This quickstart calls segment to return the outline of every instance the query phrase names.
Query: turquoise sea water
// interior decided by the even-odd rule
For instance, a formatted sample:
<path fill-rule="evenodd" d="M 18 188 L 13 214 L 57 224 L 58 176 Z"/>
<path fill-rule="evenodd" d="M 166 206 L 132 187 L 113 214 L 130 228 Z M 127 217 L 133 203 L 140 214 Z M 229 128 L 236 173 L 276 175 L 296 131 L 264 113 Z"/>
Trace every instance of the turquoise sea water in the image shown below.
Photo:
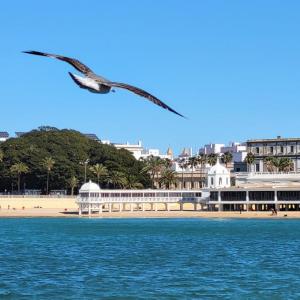
<path fill-rule="evenodd" d="M 174 219 L 77 219 L 41 218 L 39 219 L 0 219 L 0 299 L 300 299 L 300 220 L 288 220 Z"/>

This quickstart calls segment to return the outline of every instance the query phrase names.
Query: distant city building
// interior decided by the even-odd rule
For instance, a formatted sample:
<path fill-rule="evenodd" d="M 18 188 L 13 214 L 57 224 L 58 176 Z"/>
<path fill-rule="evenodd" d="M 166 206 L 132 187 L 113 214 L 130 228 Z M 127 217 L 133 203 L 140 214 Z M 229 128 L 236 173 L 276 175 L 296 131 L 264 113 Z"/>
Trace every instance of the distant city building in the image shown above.
<path fill-rule="evenodd" d="M 15 132 L 16 137 L 20 137 L 28 132 Z"/>
<path fill-rule="evenodd" d="M 100 141 L 100 140 L 96 134 L 90 133 L 85 133 L 82 135 L 84 135 L 88 138 L 92 140 L 99 141 Z"/>
<path fill-rule="evenodd" d="M 291 159 L 293 163 L 293 170 L 300 172 L 300 138 L 283 138 L 279 135 L 277 138 L 271 139 L 256 139 L 247 141 L 247 152 L 252 152 L 255 158 L 254 167 L 253 171 L 260 172 L 267 172 L 267 167 L 264 161 L 265 158 L 269 156 L 281 157 L 285 157 Z"/>
<path fill-rule="evenodd" d="M 182 152 L 178 155 L 178 158 L 181 159 L 187 159 L 191 157 L 192 155 L 192 148 L 183 148 Z"/>
<path fill-rule="evenodd" d="M 138 159 L 142 156 L 143 148 L 141 140 L 140 142 L 139 140 L 137 144 L 130 144 L 128 141 L 126 144 L 118 143 L 112 143 L 112 145 L 116 147 L 118 149 L 125 149 L 132 153 L 135 158 Z"/>
<path fill-rule="evenodd" d="M 224 144 L 207 144 L 205 145 L 204 146 L 204 147 L 199 149 L 199 154 L 207 154 L 205 155 L 214 154 L 220 154 L 221 152 L 221 148 L 225 146 Z"/>
<path fill-rule="evenodd" d="M 235 162 L 243 162 L 247 154 L 247 147 L 245 143 L 234 142 L 230 142 L 228 146 L 226 146 L 223 144 L 208 144 L 204 146 L 205 147 L 199 149 L 199 154 L 207 154 L 205 155 L 214 154 L 223 154 L 227 152 L 231 153 L 233 157 L 232 161 Z"/>
<path fill-rule="evenodd" d="M 9 133 L 7 132 L 3 132 L 5 131 L 1 132 L 0 133 L 0 142 L 2 142 L 6 141 L 9 137 Z"/>

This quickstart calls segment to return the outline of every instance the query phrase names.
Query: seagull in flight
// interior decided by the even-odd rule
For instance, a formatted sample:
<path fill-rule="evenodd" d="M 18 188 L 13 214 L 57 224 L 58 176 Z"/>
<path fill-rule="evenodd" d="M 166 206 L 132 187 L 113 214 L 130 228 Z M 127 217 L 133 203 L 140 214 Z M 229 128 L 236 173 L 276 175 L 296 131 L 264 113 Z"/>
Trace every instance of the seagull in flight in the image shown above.
<path fill-rule="evenodd" d="M 78 71 L 82 73 L 86 77 L 82 77 L 69 72 L 70 76 L 77 85 L 81 88 L 89 90 L 90 92 L 104 94 L 109 93 L 110 91 L 114 92 L 114 87 L 126 89 L 132 92 L 149 100 L 155 104 L 180 116 L 185 118 L 185 117 L 154 96 L 144 90 L 128 84 L 110 81 L 101 76 L 97 75 L 88 67 L 76 59 L 54 54 L 52 54 L 36 51 L 22 51 L 25 53 L 35 55 L 44 56 L 57 59 L 68 63 L 74 67 Z"/>

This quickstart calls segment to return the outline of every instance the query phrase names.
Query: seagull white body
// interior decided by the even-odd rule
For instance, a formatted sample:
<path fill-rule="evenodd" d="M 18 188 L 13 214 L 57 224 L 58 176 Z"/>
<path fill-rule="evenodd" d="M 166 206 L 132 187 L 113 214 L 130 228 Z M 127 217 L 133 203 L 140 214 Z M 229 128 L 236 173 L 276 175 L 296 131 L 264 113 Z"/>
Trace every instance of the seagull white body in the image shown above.
<path fill-rule="evenodd" d="M 149 100 L 155 104 L 180 116 L 185 117 L 177 112 L 169 106 L 151 94 L 146 91 L 134 86 L 128 84 L 110 81 L 101 76 L 97 75 L 88 67 L 76 59 L 60 55 L 52 54 L 36 51 L 24 51 L 24 53 L 48 57 L 57 59 L 68 63 L 74 67 L 77 70 L 82 73 L 85 77 L 78 76 L 69 72 L 69 74 L 75 83 L 81 88 L 89 90 L 90 92 L 104 94 L 114 91 L 112 88 L 115 87 L 119 88 L 126 89 L 136 94 Z"/>
<path fill-rule="evenodd" d="M 100 84 L 95 80 L 93 78 L 85 77 L 81 77 L 75 74 L 69 72 L 69 73 L 71 77 L 74 81 L 76 83 L 84 88 L 88 89 L 90 92 L 104 94 L 109 93 L 111 89 L 111 87 L 101 84 Z"/>

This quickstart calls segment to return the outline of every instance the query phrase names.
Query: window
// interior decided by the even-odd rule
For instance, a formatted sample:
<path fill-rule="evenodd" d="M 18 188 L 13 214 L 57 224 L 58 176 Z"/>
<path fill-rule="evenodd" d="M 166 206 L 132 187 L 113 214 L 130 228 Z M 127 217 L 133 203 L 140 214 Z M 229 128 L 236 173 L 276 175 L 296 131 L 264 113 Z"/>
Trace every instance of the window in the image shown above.
<path fill-rule="evenodd" d="M 273 153 L 274 151 L 274 147 L 272 145 L 270 148 L 270 153 L 274 154 Z"/>
<path fill-rule="evenodd" d="M 80 196 L 83 197 L 89 197 L 89 193 L 80 193 Z"/>
<path fill-rule="evenodd" d="M 284 147 L 282 146 L 280 146 L 280 152 L 283 153 L 284 151 Z"/>
<path fill-rule="evenodd" d="M 213 177 L 211 177 L 211 185 L 213 185 L 214 184 Z"/>
<path fill-rule="evenodd" d="M 166 192 L 157 192 L 156 195 L 156 197 L 168 197 L 168 193 Z"/>
<path fill-rule="evenodd" d="M 121 197 L 130 197 L 131 195 L 131 193 L 121 193 Z"/>
<path fill-rule="evenodd" d="M 219 180 L 219 185 L 222 185 L 222 177 L 220 177 Z"/>
<path fill-rule="evenodd" d="M 259 154 L 259 147 L 256 147 L 256 153 Z"/>
<path fill-rule="evenodd" d="M 290 146 L 290 152 L 293 153 L 294 151 L 294 146 Z"/>
<path fill-rule="evenodd" d="M 183 192 L 182 195 L 183 198 L 188 198 L 196 196 L 195 195 L 195 193 L 187 192 Z"/>
<path fill-rule="evenodd" d="M 256 172 L 259 172 L 260 170 L 259 164 L 256 164 Z"/>
<path fill-rule="evenodd" d="M 120 197 L 120 193 L 111 193 L 111 197 L 117 197 L 115 198 Z"/>
<path fill-rule="evenodd" d="M 143 193 L 132 193 L 132 197 L 143 197 Z"/>
<path fill-rule="evenodd" d="M 155 193 L 144 193 L 144 197 L 155 197 Z"/>

